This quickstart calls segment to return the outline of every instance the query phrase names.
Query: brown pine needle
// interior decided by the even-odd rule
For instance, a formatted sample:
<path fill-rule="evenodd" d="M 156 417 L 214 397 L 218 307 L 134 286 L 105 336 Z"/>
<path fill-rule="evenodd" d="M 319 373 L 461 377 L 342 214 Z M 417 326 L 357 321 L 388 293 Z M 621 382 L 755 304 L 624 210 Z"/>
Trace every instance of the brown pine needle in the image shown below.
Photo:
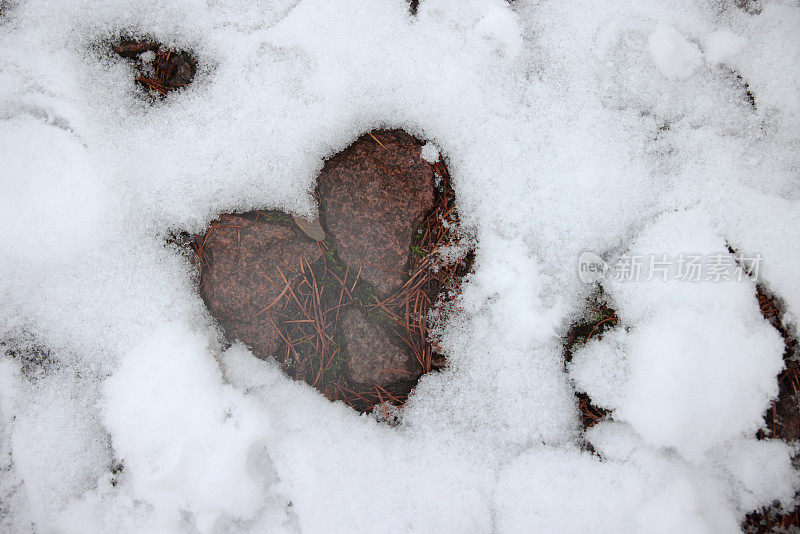
<path fill-rule="evenodd" d="M 374 140 L 382 147 L 389 152 L 393 152 L 385 146 L 381 141 L 370 132 L 368 132 L 368 135 Z"/>
<path fill-rule="evenodd" d="M 285 295 L 290 289 L 290 285 L 286 285 L 283 290 L 271 303 L 251 317 L 252 318 L 259 316 L 267 311 L 277 304 Z"/>

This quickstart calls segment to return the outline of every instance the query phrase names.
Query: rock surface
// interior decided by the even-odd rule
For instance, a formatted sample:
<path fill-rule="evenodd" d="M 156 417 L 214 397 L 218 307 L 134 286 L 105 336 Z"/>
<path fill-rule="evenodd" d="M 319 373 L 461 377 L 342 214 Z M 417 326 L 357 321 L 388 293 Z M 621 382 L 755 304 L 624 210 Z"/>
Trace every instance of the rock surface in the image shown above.
<path fill-rule="evenodd" d="M 361 269 L 361 277 L 369 283 L 380 297 L 387 297 L 402 286 L 406 279 L 413 233 L 434 203 L 434 172 L 431 166 L 421 158 L 421 143 L 401 130 L 381 130 L 362 137 L 326 163 L 318 179 L 318 187 L 323 223 L 329 235 L 335 237 L 338 256 L 353 269 Z"/>
<path fill-rule="evenodd" d="M 343 312 L 339 325 L 347 346 L 348 359 L 347 364 L 348 372 L 353 380 L 358 383 L 370 386 L 376 385 L 384 387 L 399 380 L 407 380 L 414 376 L 410 351 L 395 344 L 384 329 L 365 318 L 362 312 L 355 308 L 348 308 Z"/>
<path fill-rule="evenodd" d="M 270 357 L 276 352 L 282 341 L 276 326 L 278 322 L 277 315 L 286 300 L 278 298 L 285 286 L 280 271 L 291 282 L 295 277 L 290 270 L 297 270 L 302 259 L 313 262 L 323 254 L 318 245 L 288 224 L 276 224 L 257 212 L 246 214 L 225 215 L 211 224 L 207 233 L 196 240 L 202 262 L 201 289 L 203 298 L 212 316 L 217 319 L 230 340 L 240 339 L 260 358 Z M 262 311 L 277 299 L 276 305 L 266 311 Z"/>

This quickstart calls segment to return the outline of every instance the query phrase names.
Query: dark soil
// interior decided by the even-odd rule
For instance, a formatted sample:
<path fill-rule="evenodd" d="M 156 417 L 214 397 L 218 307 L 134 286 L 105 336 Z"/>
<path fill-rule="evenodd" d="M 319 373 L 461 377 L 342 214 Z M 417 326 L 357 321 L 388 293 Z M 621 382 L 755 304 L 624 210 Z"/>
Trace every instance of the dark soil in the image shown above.
<path fill-rule="evenodd" d="M 275 357 L 289 376 L 307 382 L 333 400 L 342 400 L 361 412 L 387 402 L 401 406 L 421 375 L 445 364 L 428 342 L 427 313 L 446 292 L 456 288 L 469 267 L 470 257 L 456 264 L 447 264 L 436 251 L 457 239 L 454 230 L 458 222 L 448 175 L 443 163 L 429 164 L 420 158 L 422 143 L 400 130 L 387 130 L 368 133 L 326 163 L 317 181 L 321 220 L 328 237 L 321 243 L 307 237 L 288 214 L 273 211 L 227 214 L 212 222 L 205 235 L 195 237 L 192 245 L 199 259 L 201 295 L 229 341 L 242 340 L 258 358 Z"/>

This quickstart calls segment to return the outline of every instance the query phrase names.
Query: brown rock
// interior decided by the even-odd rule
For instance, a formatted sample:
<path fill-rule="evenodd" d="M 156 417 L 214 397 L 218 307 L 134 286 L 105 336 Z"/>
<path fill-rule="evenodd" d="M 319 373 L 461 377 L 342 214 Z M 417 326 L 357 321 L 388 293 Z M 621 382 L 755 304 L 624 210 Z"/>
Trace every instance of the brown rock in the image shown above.
<path fill-rule="evenodd" d="M 338 256 L 354 270 L 361 269 L 361 278 L 371 284 L 379 296 L 387 297 L 402 286 L 406 279 L 413 233 L 434 203 L 434 173 L 432 167 L 420 157 L 421 143 L 401 130 L 373 131 L 374 138 L 367 134 L 327 162 L 318 178 L 318 184 L 323 222 L 327 231 L 336 240 Z"/>
<path fill-rule="evenodd" d="M 313 262 L 323 254 L 318 245 L 288 224 L 274 223 L 255 213 L 226 215 L 211 224 L 207 233 L 196 241 L 199 255 L 203 262 L 201 278 L 202 296 L 210 312 L 219 322 L 230 340 L 239 339 L 249 346 L 257 357 L 266 358 L 273 355 L 282 342 L 276 326 L 278 322 L 276 315 L 285 304 L 285 299 L 279 299 L 285 286 L 281 273 L 290 281 L 295 278 L 291 270 L 297 271 L 302 259 Z M 274 306 L 265 312 L 265 308 L 275 302 Z"/>
<path fill-rule="evenodd" d="M 160 46 L 157 42 L 145 41 L 125 40 L 112 47 L 113 51 L 123 57 L 131 59 L 136 58 L 143 53 L 149 51 L 157 52 Z"/>
<path fill-rule="evenodd" d="M 387 332 L 380 327 L 366 319 L 360 310 L 353 308 L 347 308 L 342 314 L 339 325 L 347 346 L 348 358 L 347 365 L 350 376 L 355 382 L 371 387 L 375 385 L 385 387 L 398 381 L 414 378 L 410 352 L 392 343 Z"/>

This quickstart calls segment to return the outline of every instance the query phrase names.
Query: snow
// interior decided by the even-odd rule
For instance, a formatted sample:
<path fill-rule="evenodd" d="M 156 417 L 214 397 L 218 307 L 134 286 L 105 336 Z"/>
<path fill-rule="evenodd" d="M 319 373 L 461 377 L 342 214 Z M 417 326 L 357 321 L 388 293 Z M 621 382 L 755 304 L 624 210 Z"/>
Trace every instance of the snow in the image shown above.
<path fill-rule="evenodd" d="M 0 529 L 14 532 L 583 531 L 737 531 L 745 513 L 778 500 L 789 507 L 800 485 L 789 444 L 754 438 L 777 391 L 783 341 L 758 313 L 754 280 L 689 282 L 676 280 L 618 281 L 608 274 L 599 283 L 619 316 L 618 326 L 576 348 L 572 362 L 564 368 L 564 336 L 599 286 L 580 282 L 576 265 L 587 250 L 613 264 L 622 254 L 726 255 L 728 244 L 742 254 L 764 256 L 757 280 L 784 302 L 792 326 L 800 311 L 797 169 L 800 165 L 800 8 L 791 2 L 765 1 L 753 14 L 725 2 L 527 2 L 422 0 L 414 17 L 402 0 L 235 2 L 28 1 L 2 3 L 0 22 L 0 302 Z M 192 267 L 179 247 L 164 243 L 172 231 L 198 231 L 220 213 L 259 207 L 305 212 L 312 208 L 314 179 L 327 158 L 377 126 L 404 128 L 426 143 L 419 157 L 444 160 L 453 179 L 462 223 L 477 245 L 475 265 L 449 319 L 435 332 L 450 366 L 423 378 L 393 426 L 324 399 L 317 391 L 284 377 L 277 365 L 256 360 L 239 343 L 227 348 L 197 294 Z M 192 85 L 154 104 L 140 92 L 130 63 L 108 52 L 107 41 L 124 33 L 148 36 L 195 54 L 200 69 Z M 574 391 L 613 411 L 607 419 L 584 432 Z"/>
<path fill-rule="evenodd" d="M 689 459 L 700 460 L 709 448 L 744 434 L 752 434 L 763 424 L 762 415 L 778 392 L 775 377 L 783 368 L 784 341 L 761 315 L 756 301 L 754 283 L 745 276 L 742 281 L 680 280 L 674 272 L 667 274 L 667 282 L 657 276 L 649 281 L 618 281 L 613 278 L 603 285 L 621 321 L 620 328 L 608 337 L 593 339 L 575 354 L 570 371 L 579 388 L 601 405 L 613 409 L 617 420 L 629 422 L 634 429 L 651 443 L 675 449 Z M 723 239 L 717 235 L 703 215 L 691 212 L 661 216 L 632 242 L 629 253 L 645 255 L 659 253 L 677 256 L 680 252 L 689 250 L 711 258 L 727 252 Z"/>
<path fill-rule="evenodd" d="M 624 463 L 598 462 L 587 452 L 544 449 L 525 453 L 511 462 L 501 474 L 495 496 L 500 515 L 498 530 L 505 532 L 567 532 L 574 533 L 591 531 L 612 532 L 738 532 L 738 527 L 726 504 L 719 496 L 721 488 L 706 477 L 692 473 L 685 465 L 656 457 L 651 451 L 638 451 Z"/>
<path fill-rule="evenodd" d="M 430 163 L 436 163 L 440 158 L 440 153 L 438 149 L 435 144 L 429 142 L 422 146 L 421 153 L 421 158 L 426 161 Z"/>
<path fill-rule="evenodd" d="M 715 31 L 708 35 L 706 42 L 705 58 L 711 64 L 730 64 L 735 62 L 736 58 L 746 45 L 747 43 L 746 39 L 734 32 L 729 30 L 722 29 Z"/>
<path fill-rule="evenodd" d="M 225 514 L 248 520 L 255 516 L 264 501 L 271 482 L 269 459 L 261 442 L 269 436 L 269 422 L 241 392 L 222 382 L 222 374 L 215 360 L 203 357 L 209 344 L 202 336 L 167 327 L 142 343 L 104 384 L 103 424 L 114 437 L 114 450 L 129 471 L 130 490 L 135 498 L 152 503 L 161 524 L 178 527 L 183 512 L 191 512 L 200 531 L 209 531 L 217 519 Z M 259 469 L 257 464 L 266 462 L 265 466 Z"/>
<path fill-rule="evenodd" d="M 669 26 L 660 25 L 650 35 L 648 39 L 649 50 L 654 63 L 665 76 L 670 78 L 685 79 L 691 76 L 700 65 L 702 61 L 701 51 L 696 45 L 690 42 L 674 28 Z"/>

